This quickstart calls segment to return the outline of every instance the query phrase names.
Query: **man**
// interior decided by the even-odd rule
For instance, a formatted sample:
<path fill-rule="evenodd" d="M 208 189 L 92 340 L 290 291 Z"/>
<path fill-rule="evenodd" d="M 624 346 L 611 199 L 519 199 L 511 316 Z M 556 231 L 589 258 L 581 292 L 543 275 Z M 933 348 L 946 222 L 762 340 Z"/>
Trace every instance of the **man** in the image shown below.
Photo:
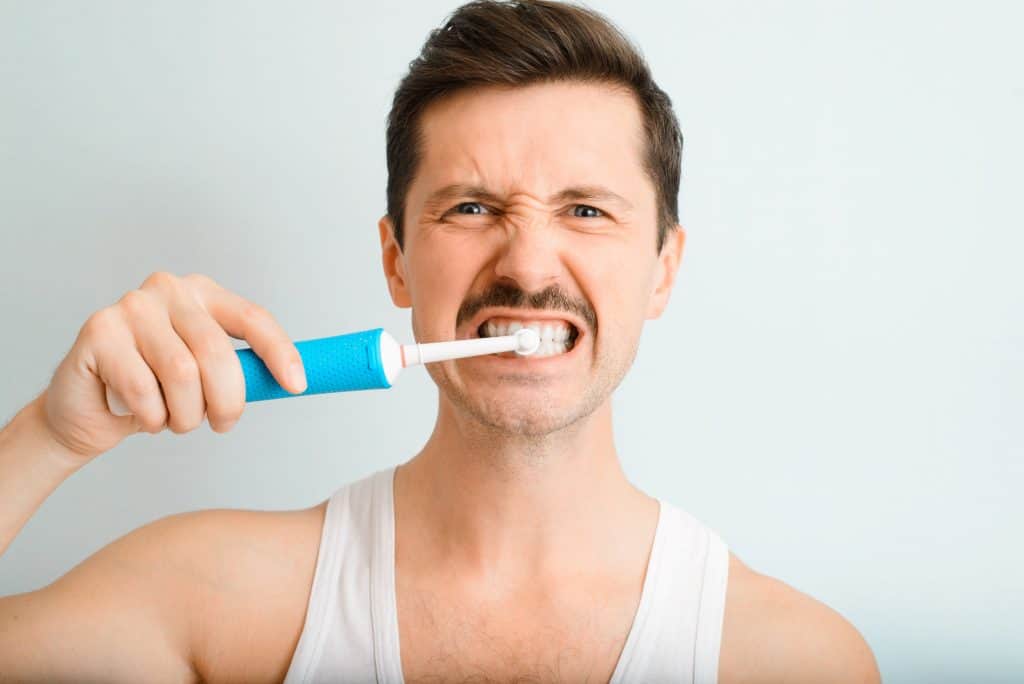
<path fill-rule="evenodd" d="M 549 2 L 477 3 L 463 6 L 429 39 L 396 93 L 388 126 L 388 212 L 379 222 L 384 274 L 395 305 L 411 308 L 413 330 L 419 342 L 498 335 L 527 324 L 544 337 L 543 354 L 488 356 L 430 365 L 440 395 L 436 427 L 423 449 L 409 461 L 340 488 L 328 501 L 299 512 L 203 511 L 161 519 L 117 540 L 41 591 L 0 599 L 0 674 L 18 681 L 413 681 L 509 680 L 627 682 L 878 682 L 874 657 L 856 629 L 830 608 L 742 564 L 712 531 L 681 510 L 635 489 L 624 477 L 613 445 L 610 397 L 634 359 L 643 321 L 660 315 L 667 304 L 685 242 L 676 211 L 682 139 L 670 104 L 633 48 L 604 18 L 581 8 Z M 217 432 L 230 430 L 244 407 L 244 382 L 229 336 L 246 339 L 288 391 L 304 391 L 301 357 L 269 313 L 203 276 L 156 273 L 116 303 L 91 316 L 46 390 L 0 433 L 0 550 L 4 549 L 42 500 L 70 474 L 136 431 L 191 431 L 206 417 Z M 108 384 L 133 413 L 115 417 L 103 399 Z"/>

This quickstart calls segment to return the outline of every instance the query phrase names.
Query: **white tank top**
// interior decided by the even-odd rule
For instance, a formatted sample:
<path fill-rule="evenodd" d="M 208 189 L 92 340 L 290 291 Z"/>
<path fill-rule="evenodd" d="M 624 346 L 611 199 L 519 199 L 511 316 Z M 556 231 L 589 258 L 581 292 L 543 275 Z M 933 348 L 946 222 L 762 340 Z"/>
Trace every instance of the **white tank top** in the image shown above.
<path fill-rule="evenodd" d="M 340 488 L 328 499 L 315 573 L 303 629 L 285 679 L 285 684 L 336 682 L 403 684 L 395 592 L 393 480 L 395 468 L 389 467 Z M 610 684 L 641 682 L 713 684 L 717 681 L 718 661 L 728 569 L 728 549 L 718 535 L 684 511 L 660 499 L 660 512 L 639 605 Z"/>

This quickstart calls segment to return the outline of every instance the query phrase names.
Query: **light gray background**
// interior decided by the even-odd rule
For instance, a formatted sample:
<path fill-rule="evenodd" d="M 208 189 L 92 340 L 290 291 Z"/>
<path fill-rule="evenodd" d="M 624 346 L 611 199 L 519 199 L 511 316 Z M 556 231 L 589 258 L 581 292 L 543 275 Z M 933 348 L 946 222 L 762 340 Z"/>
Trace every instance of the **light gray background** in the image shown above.
<path fill-rule="evenodd" d="M 1024 88 L 1019 12 L 1013 3 L 855 2 L 630 2 L 594 2 L 639 43 L 677 108 L 686 139 L 681 210 L 688 237 L 678 284 L 666 316 L 647 325 L 635 366 L 615 396 L 617 442 L 627 474 L 644 490 L 682 506 L 714 528 L 746 563 L 824 601 L 854 622 L 874 648 L 886 682 L 1011 682 L 1024 678 L 1022 515 L 1024 370 L 1021 179 Z M 426 36 L 457 4 L 445 2 L 357 3 L 175 2 L 7 2 L 0 5 L 0 312 L 3 367 L 0 418 L 6 420 L 43 388 L 85 319 L 157 270 L 204 273 L 272 310 L 297 340 L 381 326 L 410 340 L 408 313 L 392 308 L 380 269 L 376 220 L 385 209 L 384 119 L 396 84 Z M 172 512 L 211 507 L 290 508 L 312 505 L 343 484 L 414 455 L 434 424 L 435 388 L 423 370 L 412 370 L 392 390 L 253 404 L 233 432 L 134 437 L 79 472 L 50 497 L 0 561 L 0 595 L 38 588 L 123 533 Z"/>

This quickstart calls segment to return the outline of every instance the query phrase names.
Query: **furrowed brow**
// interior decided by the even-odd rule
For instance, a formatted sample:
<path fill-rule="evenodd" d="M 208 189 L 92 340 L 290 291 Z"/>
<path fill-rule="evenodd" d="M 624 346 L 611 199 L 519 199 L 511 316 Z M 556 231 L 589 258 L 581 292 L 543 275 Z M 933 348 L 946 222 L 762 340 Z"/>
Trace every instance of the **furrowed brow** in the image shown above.
<path fill-rule="evenodd" d="M 461 183 L 454 183 L 445 186 L 435 191 L 428 196 L 424 204 L 425 208 L 436 208 L 456 199 L 487 202 L 497 204 L 501 202 L 501 197 L 481 186 Z M 632 204 L 623 197 L 603 186 L 594 185 L 568 187 L 551 196 L 548 201 L 552 204 L 560 202 L 571 201 L 609 202 L 617 204 L 627 209 L 633 209 Z"/>
<path fill-rule="evenodd" d="M 619 205 L 627 209 L 632 209 L 632 204 L 618 194 L 603 186 L 593 185 L 577 186 L 566 188 L 551 197 L 549 203 L 573 201 L 611 202 Z"/>
<path fill-rule="evenodd" d="M 427 208 L 436 208 L 458 198 L 473 201 L 480 201 L 498 203 L 500 198 L 481 186 L 458 183 L 454 183 L 443 187 L 430 194 L 423 205 Z"/>

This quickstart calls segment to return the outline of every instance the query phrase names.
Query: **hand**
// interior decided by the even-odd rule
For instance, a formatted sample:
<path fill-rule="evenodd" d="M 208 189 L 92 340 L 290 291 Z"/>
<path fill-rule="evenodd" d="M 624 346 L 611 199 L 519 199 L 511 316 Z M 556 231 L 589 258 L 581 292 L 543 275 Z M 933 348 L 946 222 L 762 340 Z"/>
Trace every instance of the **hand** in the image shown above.
<path fill-rule="evenodd" d="M 208 277 L 197 273 L 181 277 L 160 271 L 149 276 L 139 289 L 129 291 L 115 304 L 95 312 L 84 324 L 72 348 L 57 369 L 43 397 L 46 427 L 56 441 L 84 461 L 115 447 L 126 436 L 141 431 L 156 433 L 168 427 L 178 435 L 196 429 L 206 416 L 212 429 L 220 434 L 234 427 L 245 407 L 245 385 L 241 367 L 230 338 L 244 339 L 284 388 L 298 394 L 307 388 L 300 353 L 271 313 L 222 287 Z M 132 414 L 113 415 L 105 398 L 107 385 Z"/>

